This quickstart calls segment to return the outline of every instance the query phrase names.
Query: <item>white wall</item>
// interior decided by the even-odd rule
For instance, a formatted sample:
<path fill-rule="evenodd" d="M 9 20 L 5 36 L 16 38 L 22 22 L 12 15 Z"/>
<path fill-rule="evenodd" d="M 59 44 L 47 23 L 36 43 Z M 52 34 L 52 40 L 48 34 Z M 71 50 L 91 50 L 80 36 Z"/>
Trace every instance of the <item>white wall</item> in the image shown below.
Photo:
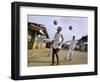
<path fill-rule="evenodd" d="M 1 0 L 0 3 L 0 82 L 12 82 L 14 81 L 10 79 L 11 63 L 11 7 L 10 9 L 11 5 L 11 2 L 15 1 L 13 0 Z M 22 1 L 35 2 L 48 3 L 52 3 L 65 4 L 80 5 L 96 6 L 98 6 L 98 10 L 100 10 L 100 0 L 19 0 Z M 80 81 L 82 82 L 89 81 L 93 81 L 98 82 L 99 80 L 100 75 L 96 76 L 89 76 L 77 77 L 73 77 L 59 78 L 47 79 L 31 80 L 26 80 L 26 82 L 30 81 L 30 82 L 34 81 L 35 82 L 40 82 L 42 81 L 47 82 L 58 81 L 58 82 L 62 81 L 67 82 L 65 81 L 70 82 L 76 82 Z M 100 52 L 99 50 L 98 56 L 99 59 L 100 57 Z M 98 35 L 100 35 L 100 28 L 98 28 L 99 31 Z M 100 19 L 100 16 L 98 16 L 98 23 Z M 98 42 L 100 42 L 100 37 L 99 37 L 98 41 L 99 40 Z M 100 43 L 99 45 L 99 49 L 100 49 Z M 97 13 L 100 14 L 100 11 Z M 99 63 L 99 68 L 100 68 L 100 64 Z M 99 23 L 98 27 L 100 26 L 100 25 Z M 100 62 L 100 60 L 98 61 L 99 62 Z M 99 72 L 100 74 L 100 71 Z"/>

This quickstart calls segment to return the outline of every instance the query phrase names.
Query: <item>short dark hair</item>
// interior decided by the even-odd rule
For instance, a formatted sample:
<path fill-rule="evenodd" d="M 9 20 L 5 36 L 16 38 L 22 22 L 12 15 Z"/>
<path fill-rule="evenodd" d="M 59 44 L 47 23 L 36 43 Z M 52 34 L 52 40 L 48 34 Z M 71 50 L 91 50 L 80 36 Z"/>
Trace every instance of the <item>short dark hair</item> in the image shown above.
<path fill-rule="evenodd" d="M 62 31 L 62 27 L 60 26 L 58 26 L 57 30 L 59 27 Z"/>

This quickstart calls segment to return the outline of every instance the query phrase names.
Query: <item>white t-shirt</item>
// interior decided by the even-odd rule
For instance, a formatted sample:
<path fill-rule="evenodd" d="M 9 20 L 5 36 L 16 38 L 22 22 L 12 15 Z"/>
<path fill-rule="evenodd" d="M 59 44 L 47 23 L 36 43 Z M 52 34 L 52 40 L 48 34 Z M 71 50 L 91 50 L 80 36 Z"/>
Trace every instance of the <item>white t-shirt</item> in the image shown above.
<path fill-rule="evenodd" d="M 59 44 L 60 41 L 61 43 L 61 35 L 63 34 L 59 33 L 57 35 L 57 32 L 54 36 L 54 37 L 53 41 L 54 39 L 53 46 L 54 49 L 61 48 L 61 45 L 57 45 Z"/>
<path fill-rule="evenodd" d="M 70 41 L 70 45 L 69 49 L 74 50 L 75 47 L 77 42 L 76 40 L 72 40 Z"/>

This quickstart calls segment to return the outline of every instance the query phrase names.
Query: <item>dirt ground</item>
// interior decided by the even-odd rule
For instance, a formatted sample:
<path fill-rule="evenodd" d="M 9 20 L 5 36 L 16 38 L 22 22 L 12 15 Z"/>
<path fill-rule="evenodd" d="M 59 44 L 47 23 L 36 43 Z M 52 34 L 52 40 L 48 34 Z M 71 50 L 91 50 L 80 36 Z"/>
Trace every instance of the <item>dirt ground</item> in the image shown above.
<path fill-rule="evenodd" d="M 42 49 L 38 49 L 28 50 L 28 66 L 51 66 L 52 56 L 52 51 L 48 51 L 50 50 L 47 48 L 40 48 Z M 72 55 L 72 61 L 68 61 L 64 59 L 64 58 L 66 54 L 67 52 L 68 54 L 68 50 L 60 50 L 59 55 L 60 65 L 70 65 L 83 64 L 87 64 L 88 62 L 87 58 L 88 60 L 88 56 L 87 52 L 78 51 L 74 51 L 74 55 Z M 56 64 L 56 60 L 55 58 L 55 62 Z"/>

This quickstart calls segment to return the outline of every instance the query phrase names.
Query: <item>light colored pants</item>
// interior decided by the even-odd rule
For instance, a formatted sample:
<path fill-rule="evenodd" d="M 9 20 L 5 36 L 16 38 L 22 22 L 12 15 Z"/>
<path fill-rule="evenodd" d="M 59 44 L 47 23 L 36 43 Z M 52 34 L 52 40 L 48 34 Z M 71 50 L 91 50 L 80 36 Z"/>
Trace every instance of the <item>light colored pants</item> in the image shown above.
<path fill-rule="evenodd" d="M 67 54 L 67 50 L 65 54 L 66 55 L 65 58 L 70 59 L 74 52 L 74 49 L 71 49 L 71 47 L 68 51 L 68 52 Z"/>

